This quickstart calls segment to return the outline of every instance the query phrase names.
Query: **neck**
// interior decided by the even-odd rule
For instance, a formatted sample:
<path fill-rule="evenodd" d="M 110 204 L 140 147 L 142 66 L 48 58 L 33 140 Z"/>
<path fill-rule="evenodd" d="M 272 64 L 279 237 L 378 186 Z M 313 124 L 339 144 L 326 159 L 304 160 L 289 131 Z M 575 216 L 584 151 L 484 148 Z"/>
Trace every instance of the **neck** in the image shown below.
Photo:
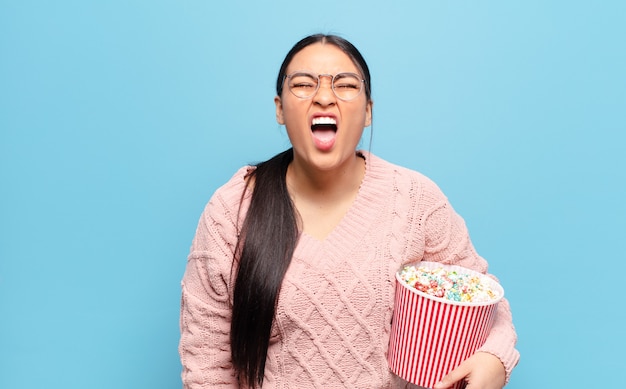
<path fill-rule="evenodd" d="M 333 203 L 348 198 L 353 198 L 360 186 L 365 173 L 365 161 L 363 157 L 355 153 L 354 157 L 349 159 L 339 167 L 331 170 L 322 171 L 299 164 L 294 160 L 289 167 L 287 174 L 287 183 L 292 196 L 302 200 L 314 202 L 320 205 Z"/>

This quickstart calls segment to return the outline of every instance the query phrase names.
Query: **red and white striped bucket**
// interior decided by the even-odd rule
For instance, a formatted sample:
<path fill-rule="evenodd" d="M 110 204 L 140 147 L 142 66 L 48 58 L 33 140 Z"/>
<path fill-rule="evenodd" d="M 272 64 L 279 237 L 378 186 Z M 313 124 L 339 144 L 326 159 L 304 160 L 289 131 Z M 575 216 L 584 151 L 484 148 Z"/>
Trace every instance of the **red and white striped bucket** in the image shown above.
<path fill-rule="evenodd" d="M 388 353 L 388 363 L 392 372 L 406 381 L 427 388 L 431 388 L 448 373 L 470 356 L 484 343 L 491 329 L 495 317 L 497 305 L 504 294 L 502 287 L 494 280 L 480 273 L 462 267 L 430 262 L 420 262 L 415 266 L 438 267 L 479 276 L 482 282 L 487 283 L 499 296 L 492 301 L 480 303 L 473 302 L 457 302 L 429 295 L 409 286 L 396 273 L 396 289 L 393 318 Z M 464 382 L 458 382 L 454 389 L 465 387 Z"/>

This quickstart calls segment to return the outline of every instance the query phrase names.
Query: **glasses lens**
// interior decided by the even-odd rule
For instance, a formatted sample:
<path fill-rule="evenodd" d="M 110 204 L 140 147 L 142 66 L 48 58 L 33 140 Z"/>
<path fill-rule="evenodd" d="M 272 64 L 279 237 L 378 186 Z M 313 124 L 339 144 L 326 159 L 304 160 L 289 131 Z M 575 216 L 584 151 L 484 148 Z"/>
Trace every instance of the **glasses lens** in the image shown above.
<path fill-rule="evenodd" d="M 335 76 L 333 84 L 333 89 L 336 95 L 339 99 L 346 100 L 351 100 L 357 97 L 361 93 L 362 87 L 362 81 L 357 74 L 349 73 L 340 73 Z"/>
<path fill-rule="evenodd" d="M 291 92 L 296 96 L 300 98 L 308 98 L 314 95 L 317 89 L 318 78 L 311 74 L 305 73 L 295 73 L 288 76 L 288 86 Z"/>
<path fill-rule="evenodd" d="M 332 88 L 338 99 L 345 100 L 351 100 L 357 97 L 361 92 L 363 88 L 363 81 L 357 74 L 351 73 L 341 73 L 334 76 L 333 81 Z M 310 98 L 318 91 L 319 76 L 304 72 L 296 72 L 286 77 L 289 90 L 297 97 L 305 99 Z M 329 78 L 332 76 L 326 75 L 322 75 Z"/>

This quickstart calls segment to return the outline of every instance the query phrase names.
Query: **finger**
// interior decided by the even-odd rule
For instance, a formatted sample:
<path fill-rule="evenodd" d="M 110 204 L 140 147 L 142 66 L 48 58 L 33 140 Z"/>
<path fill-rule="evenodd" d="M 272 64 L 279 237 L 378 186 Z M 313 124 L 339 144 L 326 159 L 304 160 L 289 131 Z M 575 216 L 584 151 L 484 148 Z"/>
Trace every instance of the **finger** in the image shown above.
<path fill-rule="evenodd" d="M 445 376 L 436 384 L 433 389 L 444 389 L 448 388 L 452 386 L 459 381 L 465 378 L 469 373 L 469 371 L 466 364 L 462 364 L 456 368 Z"/>

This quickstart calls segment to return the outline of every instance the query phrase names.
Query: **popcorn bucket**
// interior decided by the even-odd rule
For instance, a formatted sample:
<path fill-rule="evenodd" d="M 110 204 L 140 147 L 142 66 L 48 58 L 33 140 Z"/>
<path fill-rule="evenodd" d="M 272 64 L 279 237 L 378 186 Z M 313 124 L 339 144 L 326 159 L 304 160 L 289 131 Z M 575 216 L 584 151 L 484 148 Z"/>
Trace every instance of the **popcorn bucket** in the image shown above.
<path fill-rule="evenodd" d="M 482 284 L 489 288 L 496 294 L 490 301 L 476 302 L 453 301 L 444 297 L 436 297 L 408 285 L 400 276 L 400 271 L 396 275 L 396 288 L 393 317 L 388 354 L 388 363 L 392 372 L 404 380 L 419 386 L 431 388 L 448 373 L 473 354 L 477 349 L 483 345 L 491 329 L 495 317 L 497 305 L 504 295 L 504 290 L 496 281 L 478 272 L 463 267 L 430 262 L 420 262 L 413 265 L 430 269 L 443 269 L 457 273 L 477 276 Z M 454 388 L 459 389 L 465 386 L 465 382 L 458 382 Z"/>

